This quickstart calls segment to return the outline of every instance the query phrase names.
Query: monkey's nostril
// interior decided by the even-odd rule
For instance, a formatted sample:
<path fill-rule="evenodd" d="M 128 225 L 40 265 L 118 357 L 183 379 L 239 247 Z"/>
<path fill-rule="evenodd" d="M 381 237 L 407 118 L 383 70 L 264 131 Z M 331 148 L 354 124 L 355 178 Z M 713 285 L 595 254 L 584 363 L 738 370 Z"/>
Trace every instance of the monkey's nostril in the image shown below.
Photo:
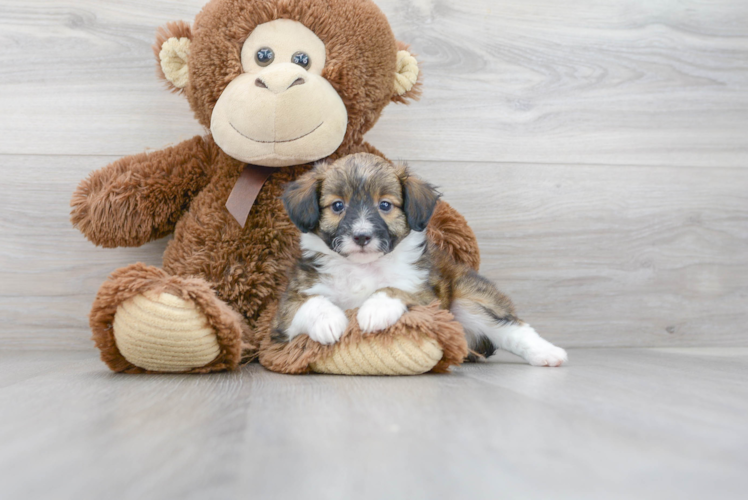
<path fill-rule="evenodd" d="M 267 85 L 259 78 L 258 77 L 255 81 L 255 85 L 258 87 L 263 88 L 267 88 Z"/>
<path fill-rule="evenodd" d="M 303 78 L 299 77 L 289 86 L 289 88 L 293 87 L 293 86 L 305 84 L 305 80 Z"/>

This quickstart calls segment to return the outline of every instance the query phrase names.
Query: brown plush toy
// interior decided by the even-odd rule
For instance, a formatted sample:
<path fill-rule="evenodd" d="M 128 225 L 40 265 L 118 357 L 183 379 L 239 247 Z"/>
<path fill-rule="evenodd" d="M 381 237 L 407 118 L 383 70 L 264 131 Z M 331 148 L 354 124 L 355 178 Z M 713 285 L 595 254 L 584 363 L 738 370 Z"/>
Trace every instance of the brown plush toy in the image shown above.
<path fill-rule="evenodd" d="M 156 152 L 127 157 L 95 172 L 80 184 L 72 199 L 72 222 L 90 240 L 101 247 L 138 246 L 173 233 L 164 255 L 163 269 L 136 264 L 115 271 L 100 289 L 89 317 L 94 339 L 106 364 L 115 372 L 206 372 L 235 369 L 243 361 L 257 358 L 269 369 L 286 373 L 323 372 L 330 373 L 399 374 L 443 371 L 466 358 L 467 350 L 461 327 L 448 312 L 434 306 L 413 309 L 385 332 L 363 336 L 353 320 L 347 334 L 334 346 L 323 346 L 302 335 L 287 343 L 273 341 L 269 326 L 287 278 L 286 271 L 298 254 L 298 233 L 284 211 L 280 198 L 284 185 L 309 169 L 314 161 L 360 152 L 380 153 L 362 139 L 389 102 L 403 103 L 419 95 L 418 65 L 406 46 L 396 41 L 384 15 L 370 0 L 211 0 L 190 26 L 185 23 L 170 23 L 158 33 L 155 49 L 162 75 L 174 91 L 184 92 L 197 118 L 211 133 Z M 478 268 L 477 241 L 463 218 L 442 201 L 429 225 L 428 236 L 456 259 Z"/>

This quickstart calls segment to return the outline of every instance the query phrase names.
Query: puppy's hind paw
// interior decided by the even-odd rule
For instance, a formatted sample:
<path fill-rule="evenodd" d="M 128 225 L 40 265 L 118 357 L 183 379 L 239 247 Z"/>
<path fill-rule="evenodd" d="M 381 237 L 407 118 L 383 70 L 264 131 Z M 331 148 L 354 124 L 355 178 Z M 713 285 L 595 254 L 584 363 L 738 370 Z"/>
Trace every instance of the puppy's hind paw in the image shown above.
<path fill-rule="evenodd" d="M 400 299 L 389 297 L 385 292 L 379 292 L 374 294 L 362 304 L 357 315 L 357 320 L 362 331 L 368 333 L 383 330 L 397 322 L 402 315 L 408 309 Z"/>
<path fill-rule="evenodd" d="M 534 349 L 528 352 L 525 359 L 533 366 L 537 366 L 560 367 L 568 362 L 568 356 L 565 350 L 548 343 L 549 345 Z"/>

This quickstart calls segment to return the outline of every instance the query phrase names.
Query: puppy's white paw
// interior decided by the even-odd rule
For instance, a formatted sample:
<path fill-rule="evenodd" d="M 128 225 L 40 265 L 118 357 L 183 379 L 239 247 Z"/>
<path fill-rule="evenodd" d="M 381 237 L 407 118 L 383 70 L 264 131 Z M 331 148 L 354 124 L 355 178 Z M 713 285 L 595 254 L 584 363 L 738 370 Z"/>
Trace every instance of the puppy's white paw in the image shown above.
<path fill-rule="evenodd" d="M 389 297 L 385 292 L 379 292 L 374 294 L 362 304 L 357 315 L 357 319 L 362 331 L 367 333 L 382 330 L 396 323 L 402 315 L 408 309 L 400 299 Z"/>
<path fill-rule="evenodd" d="M 526 353 L 526 359 L 532 366 L 540 366 L 559 367 L 568 362 L 568 356 L 565 350 L 546 342 L 547 345 L 535 347 Z"/>
<path fill-rule="evenodd" d="M 303 333 L 307 334 L 311 339 L 323 344 L 328 345 L 337 342 L 346 330 L 348 323 L 348 319 L 343 311 L 325 297 L 313 297 L 303 304 L 294 317 L 288 333 L 289 339 Z"/>
<path fill-rule="evenodd" d="M 345 331 L 348 323 L 348 320 L 343 311 L 336 307 L 320 313 L 319 317 L 313 322 L 308 331 L 308 334 L 310 338 L 324 345 L 332 344 L 338 341 Z"/>

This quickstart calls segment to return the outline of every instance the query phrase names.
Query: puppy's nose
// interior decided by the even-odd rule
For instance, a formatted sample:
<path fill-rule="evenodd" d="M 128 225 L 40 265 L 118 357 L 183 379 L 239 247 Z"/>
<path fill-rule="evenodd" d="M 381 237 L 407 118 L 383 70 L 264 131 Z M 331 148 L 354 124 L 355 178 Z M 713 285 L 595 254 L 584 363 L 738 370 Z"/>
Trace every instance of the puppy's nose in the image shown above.
<path fill-rule="evenodd" d="M 352 239 L 356 242 L 355 243 L 362 247 L 364 247 L 370 243 L 371 239 L 371 235 L 369 234 L 361 233 L 359 234 L 354 234 Z"/>

